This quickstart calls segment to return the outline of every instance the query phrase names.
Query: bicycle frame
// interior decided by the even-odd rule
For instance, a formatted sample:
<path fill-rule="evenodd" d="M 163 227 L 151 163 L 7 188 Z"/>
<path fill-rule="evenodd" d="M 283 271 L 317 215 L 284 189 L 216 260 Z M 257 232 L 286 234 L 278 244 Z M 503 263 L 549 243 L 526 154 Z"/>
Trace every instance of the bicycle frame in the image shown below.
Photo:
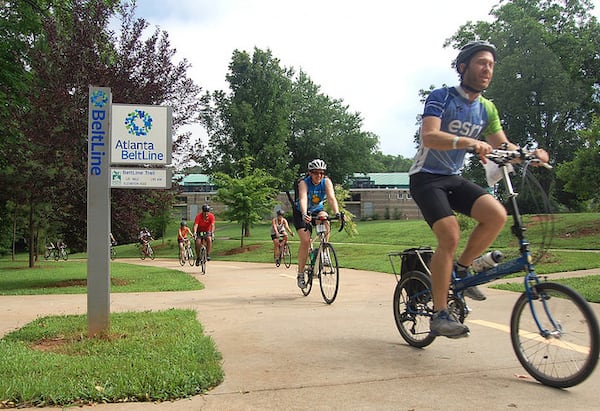
<path fill-rule="evenodd" d="M 327 234 L 327 228 L 325 222 L 335 220 L 335 217 L 325 217 L 313 216 L 311 222 L 315 228 L 317 234 L 315 237 L 311 237 L 309 249 L 310 265 L 311 271 L 314 271 L 314 268 L 321 259 L 322 245 L 327 242 L 326 236 Z M 340 220 L 342 221 L 339 231 L 342 231 L 344 227 L 344 220 Z M 314 246 L 314 241 L 318 241 L 318 244 L 316 248 Z M 317 251 L 313 253 L 310 251 Z"/>
<path fill-rule="evenodd" d="M 282 261 L 284 252 L 284 247 L 287 243 L 287 241 L 286 239 L 285 241 L 283 236 L 279 236 L 278 239 L 279 249 L 279 257 Z"/>
<path fill-rule="evenodd" d="M 516 199 L 518 195 L 514 190 L 507 167 L 501 164 L 504 183 L 508 193 L 514 225 L 512 227 L 512 233 L 516 236 L 519 241 L 520 256 L 512 260 L 501 263 L 494 267 L 465 278 L 457 278 L 453 272 L 453 288 L 455 292 L 461 292 L 468 287 L 484 284 L 513 273 L 526 271 L 525 284 L 526 289 L 530 289 L 529 282 L 532 281 L 539 284 L 539 280 L 535 271 L 530 250 L 529 243 L 525 237 L 524 233 L 526 229 L 523 224 L 521 216 Z"/>

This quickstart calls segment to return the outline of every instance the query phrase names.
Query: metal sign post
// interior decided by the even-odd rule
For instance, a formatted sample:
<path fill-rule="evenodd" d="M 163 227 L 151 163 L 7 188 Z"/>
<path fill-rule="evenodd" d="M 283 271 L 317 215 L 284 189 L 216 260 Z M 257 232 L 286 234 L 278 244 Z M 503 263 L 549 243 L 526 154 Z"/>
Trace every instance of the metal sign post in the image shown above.
<path fill-rule="evenodd" d="M 107 334 L 110 327 L 110 248 L 109 241 L 111 208 L 110 203 L 110 175 L 111 171 L 110 128 L 112 97 L 110 88 L 90 86 L 89 90 L 88 119 L 88 157 L 87 180 L 87 294 L 88 336 Z"/>

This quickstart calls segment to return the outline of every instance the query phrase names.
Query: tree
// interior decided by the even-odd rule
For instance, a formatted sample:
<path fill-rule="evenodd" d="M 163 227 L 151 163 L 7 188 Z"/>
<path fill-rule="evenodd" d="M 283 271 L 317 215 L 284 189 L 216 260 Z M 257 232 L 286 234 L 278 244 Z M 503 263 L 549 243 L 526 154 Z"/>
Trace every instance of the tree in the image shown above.
<path fill-rule="evenodd" d="M 87 133 L 88 84 L 110 85 L 113 90 L 113 102 L 170 105 L 173 109 L 173 131 L 193 121 L 198 113 L 200 89 L 185 74 L 190 65 L 184 60 L 176 64 L 172 62 L 175 52 L 170 46 L 167 34 L 156 29 L 148 38 L 142 37 L 149 23 L 142 19 L 134 19 L 135 1 L 73 0 L 62 6 L 49 8 L 47 14 L 42 16 L 42 28 L 39 35 L 32 37 L 27 50 L 30 81 L 23 93 L 24 104 L 13 112 L 18 143 L 9 145 L 6 151 L 13 164 L 0 167 L 0 180 L 5 191 L 10 194 L 10 200 L 28 214 L 28 243 L 30 247 L 30 267 L 34 263 L 37 237 L 46 236 L 51 228 L 63 237 L 73 250 L 85 249 L 86 205 Z M 117 226 L 123 239 L 126 231 L 133 236 L 148 209 L 160 214 L 171 207 L 172 195 L 163 197 L 160 191 L 138 190 L 134 193 L 113 190 L 113 227 Z M 117 38 L 109 28 L 109 20 L 118 13 L 122 22 L 121 37 Z M 188 135 L 183 134 L 180 139 L 175 138 L 174 150 L 175 154 L 185 146 Z"/>
<path fill-rule="evenodd" d="M 319 157 L 329 165 L 328 174 L 334 182 L 343 183 L 355 172 L 368 172 L 372 157 L 379 143 L 378 137 L 374 134 L 362 130 L 362 119 L 359 113 L 350 112 L 348 106 L 343 104 L 342 100 L 332 99 L 320 91 L 320 86 L 314 83 L 305 72 L 300 71 L 294 85 L 292 96 L 291 131 L 288 143 L 290 150 L 293 154 L 292 164 L 304 172 L 309 161 Z"/>
<path fill-rule="evenodd" d="M 597 51 L 600 47 L 599 24 L 590 12 L 593 6 L 589 0 L 568 1 L 546 0 L 513 0 L 499 3 L 490 13 L 496 20 L 492 22 L 470 22 L 460 28 L 445 44 L 458 48 L 469 40 L 476 39 L 488 40 L 498 47 L 497 62 L 494 72 L 494 79 L 485 94 L 495 102 L 499 109 L 503 126 L 510 139 L 524 147 L 544 147 L 550 152 L 553 164 L 572 160 L 577 149 L 583 144 L 577 132 L 588 126 L 593 113 L 599 113 L 600 103 L 597 92 L 600 75 L 600 62 Z M 547 173 L 543 177 L 542 185 L 547 190 L 553 186 L 552 173 Z"/>
<path fill-rule="evenodd" d="M 357 171 L 369 172 L 370 157 L 378 146 L 378 137 L 372 133 L 362 131 L 362 119 L 358 113 L 351 113 L 341 100 L 334 100 L 320 92 L 320 88 L 302 71 L 294 78 L 293 69 L 282 68 L 271 52 L 255 49 L 251 60 L 248 53 L 234 50 L 227 77 L 231 90 L 230 95 L 221 90 L 204 95 L 201 119 L 209 133 L 209 147 L 199 160 L 209 172 L 220 171 L 232 176 L 242 168 L 241 158 L 253 157 L 251 167 L 261 169 L 279 178 L 278 188 L 288 190 L 300 172 L 306 170 L 307 163 L 314 158 L 322 158 L 333 166 L 327 171 L 336 182 L 344 182 L 348 176 Z"/>
<path fill-rule="evenodd" d="M 600 174 L 599 170 L 600 160 L 600 116 L 595 116 L 589 130 L 581 131 L 581 136 L 586 142 L 585 146 L 577 150 L 575 157 L 572 161 L 565 162 L 559 165 L 557 169 L 557 176 L 564 184 L 564 190 L 575 195 L 578 200 L 589 204 L 590 209 L 584 211 L 597 211 L 600 207 Z"/>
<path fill-rule="evenodd" d="M 287 146 L 290 108 L 291 71 L 280 66 L 279 60 L 273 57 L 270 50 L 265 51 L 255 48 L 252 58 L 247 52 L 234 50 L 227 77 L 232 93 L 226 96 L 221 90 L 204 97 L 205 108 L 201 116 L 202 123 L 206 126 L 209 134 L 209 146 L 201 161 L 209 171 L 218 171 L 231 175 L 245 173 L 247 165 L 242 159 L 251 159 L 250 167 L 263 169 L 274 176 L 280 176 L 283 180 L 291 178 L 290 166 L 290 153 Z"/>
<path fill-rule="evenodd" d="M 381 152 L 382 151 L 378 151 L 373 154 L 372 159 L 372 165 L 369 166 L 369 172 L 382 172 L 386 173 L 399 172 L 408 172 L 412 164 L 413 160 L 409 158 L 406 158 L 401 155 L 394 156 L 392 155 L 386 155 Z"/>
<path fill-rule="evenodd" d="M 263 216 L 269 212 L 275 204 L 275 197 L 278 193 L 277 184 L 277 179 L 269 175 L 266 171 L 259 169 L 254 169 L 250 166 L 255 160 L 251 158 L 244 158 L 241 162 L 244 168 L 242 173 L 232 176 L 219 172 L 215 173 L 213 177 L 218 189 L 215 199 L 221 202 L 227 207 L 222 216 L 226 219 L 240 223 L 242 227 L 240 248 L 244 243 L 244 237 L 250 236 L 250 226 L 262 220 Z"/>

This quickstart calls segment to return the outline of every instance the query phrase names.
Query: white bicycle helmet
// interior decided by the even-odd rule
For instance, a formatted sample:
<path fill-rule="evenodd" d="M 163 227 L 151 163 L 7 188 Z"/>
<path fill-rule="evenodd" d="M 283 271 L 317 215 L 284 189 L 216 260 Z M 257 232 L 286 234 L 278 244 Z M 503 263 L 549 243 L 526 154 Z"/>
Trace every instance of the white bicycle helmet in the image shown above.
<path fill-rule="evenodd" d="M 326 164 L 323 160 L 319 159 L 315 159 L 308 163 L 308 169 L 309 171 L 316 170 L 325 170 L 327 169 L 327 165 Z"/>

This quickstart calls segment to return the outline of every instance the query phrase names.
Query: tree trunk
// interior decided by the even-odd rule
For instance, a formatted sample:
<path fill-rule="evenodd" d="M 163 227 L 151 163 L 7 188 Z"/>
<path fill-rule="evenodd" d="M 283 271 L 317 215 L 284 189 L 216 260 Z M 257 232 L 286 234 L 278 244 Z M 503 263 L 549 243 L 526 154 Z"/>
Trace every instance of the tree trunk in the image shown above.
<path fill-rule="evenodd" d="M 34 209 L 31 198 L 30 199 L 29 225 L 29 268 L 33 268 L 35 264 L 35 258 L 34 260 L 36 246 L 35 241 L 34 218 Z"/>

